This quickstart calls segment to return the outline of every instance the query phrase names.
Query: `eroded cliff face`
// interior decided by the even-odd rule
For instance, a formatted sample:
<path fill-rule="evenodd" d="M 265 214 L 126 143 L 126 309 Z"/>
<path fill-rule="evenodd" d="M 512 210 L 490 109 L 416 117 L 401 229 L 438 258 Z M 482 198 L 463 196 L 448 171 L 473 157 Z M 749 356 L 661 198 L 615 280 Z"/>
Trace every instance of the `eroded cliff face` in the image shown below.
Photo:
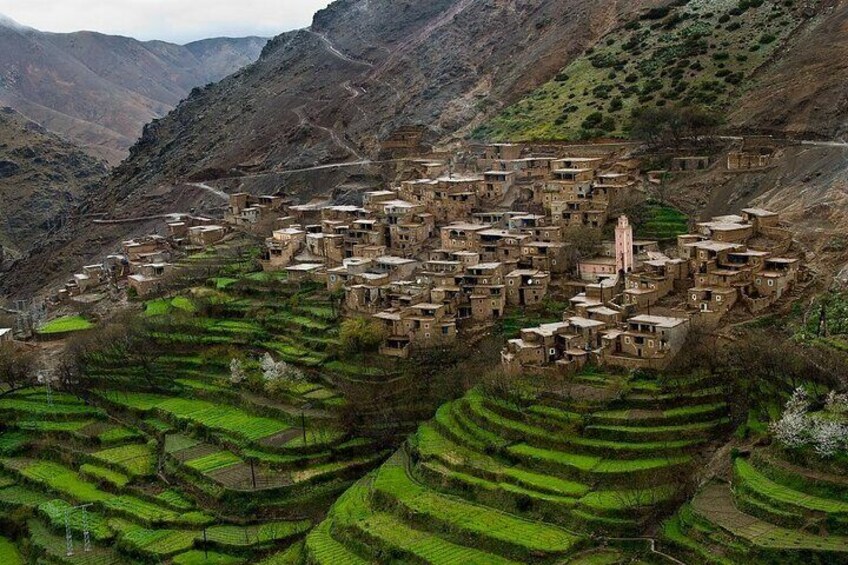
<path fill-rule="evenodd" d="M 48 233 L 59 230 L 72 214 L 76 213 L 81 202 L 97 190 L 107 171 L 105 164 L 89 156 L 78 148 L 47 132 L 40 126 L 27 120 L 9 108 L 1 108 L 0 113 L 0 243 L 7 251 L 7 258 L 14 258 L 27 253 Z"/>

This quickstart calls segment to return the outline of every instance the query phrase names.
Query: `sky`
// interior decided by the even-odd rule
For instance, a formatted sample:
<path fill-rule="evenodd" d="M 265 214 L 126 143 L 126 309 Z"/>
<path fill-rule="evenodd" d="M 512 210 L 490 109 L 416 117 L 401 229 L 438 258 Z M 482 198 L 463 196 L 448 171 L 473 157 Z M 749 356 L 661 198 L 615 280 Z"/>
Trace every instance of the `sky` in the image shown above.
<path fill-rule="evenodd" d="M 204 38 L 223 36 L 236 37 L 252 35 L 271 37 L 286 31 L 309 26 L 314 13 L 329 4 L 331 0 L 0 0 L 0 13 L 23 25 L 50 32 L 96 31 L 108 34 L 129 36 L 142 40 L 158 39 L 181 44 Z"/>

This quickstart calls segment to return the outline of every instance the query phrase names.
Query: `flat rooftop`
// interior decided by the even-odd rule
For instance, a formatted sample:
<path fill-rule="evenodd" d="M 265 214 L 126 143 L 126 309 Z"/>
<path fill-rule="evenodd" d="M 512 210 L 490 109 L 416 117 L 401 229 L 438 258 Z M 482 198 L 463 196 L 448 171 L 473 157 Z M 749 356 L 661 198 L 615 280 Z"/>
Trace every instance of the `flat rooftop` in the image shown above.
<path fill-rule="evenodd" d="M 650 325 L 661 327 L 670 328 L 676 327 L 688 321 L 688 320 L 681 318 L 667 317 L 663 316 L 639 315 L 629 319 L 628 322 Z"/>

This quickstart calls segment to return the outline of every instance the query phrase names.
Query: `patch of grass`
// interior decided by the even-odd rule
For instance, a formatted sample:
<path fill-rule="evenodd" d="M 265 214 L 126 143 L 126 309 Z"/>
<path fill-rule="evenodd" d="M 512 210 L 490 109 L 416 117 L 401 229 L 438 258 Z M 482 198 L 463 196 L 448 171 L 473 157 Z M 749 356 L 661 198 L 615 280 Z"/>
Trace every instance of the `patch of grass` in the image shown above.
<path fill-rule="evenodd" d="M 81 316 L 66 316 L 50 321 L 38 329 L 37 333 L 44 335 L 81 331 L 93 328 L 94 324 Z"/>
<path fill-rule="evenodd" d="M 238 565 L 246 562 L 243 558 L 212 551 L 205 552 L 200 550 L 193 550 L 177 555 L 173 558 L 173 565 Z"/>
<path fill-rule="evenodd" d="M 200 472 L 205 474 L 238 464 L 243 462 L 240 458 L 231 452 L 227 451 L 222 451 L 184 462 L 187 466 Z"/>
<path fill-rule="evenodd" d="M 16 546 L 8 539 L 4 537 L 0 537 L 0 563 L 7 565 L 23 565 L 24 563 L 22 556 Z"/>
<path fill-rule="evenodd" d="M 154 446 L 147 444 L 131 444 L 127 445 L 106 449 L 93 453 L 92 456 L 99 461 L 119 467 L 125 472 L 133 477 L 146 476 L 153 474 L 156 461 Z"/>

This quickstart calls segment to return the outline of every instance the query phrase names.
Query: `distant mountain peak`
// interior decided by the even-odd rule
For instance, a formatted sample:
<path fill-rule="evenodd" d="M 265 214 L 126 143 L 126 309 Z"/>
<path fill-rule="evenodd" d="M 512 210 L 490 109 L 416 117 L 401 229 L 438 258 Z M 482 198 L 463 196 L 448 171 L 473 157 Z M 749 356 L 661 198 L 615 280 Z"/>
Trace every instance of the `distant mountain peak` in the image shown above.
<path fill-rule="evenodd" d="M 11 18 L 0 13 L 0 27 L 4 27 L 16 30 L 25 31 L 29 31 L 34 29 L 29 27 L 21 24 Z"/>

